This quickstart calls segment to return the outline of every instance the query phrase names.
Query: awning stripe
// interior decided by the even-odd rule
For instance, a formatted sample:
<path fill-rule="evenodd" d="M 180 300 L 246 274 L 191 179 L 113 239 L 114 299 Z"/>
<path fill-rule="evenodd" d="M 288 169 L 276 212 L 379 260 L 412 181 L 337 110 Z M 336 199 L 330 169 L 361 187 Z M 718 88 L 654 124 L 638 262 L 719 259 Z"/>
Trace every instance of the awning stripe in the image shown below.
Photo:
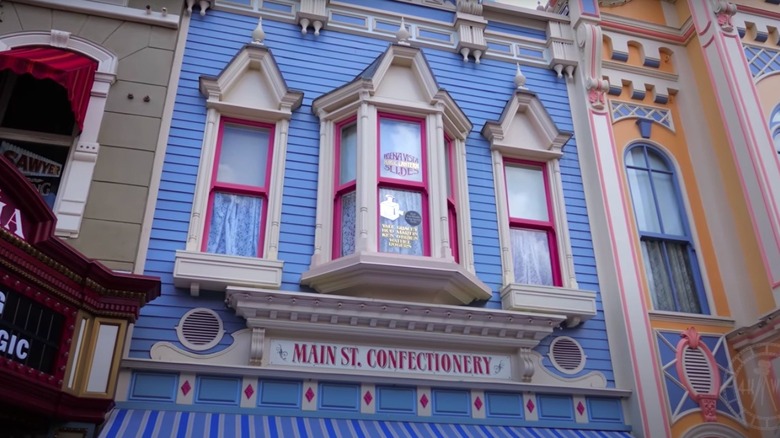
<path fill-rule="evenodd" d="M 274 416 L 124 409 L 114 409 L 101 433 L 99 438 L 147 438 L 160 437 L 195 438 L 226 437 L 269 438 L 286 437 L 319 438 L 323 437 L 336 438 L 414 438 L 418 437 L 467 438 L 632 438 L 628 432 L 584 430 L 580 429 L 520 427 L 465 424 L 369 420 L 282 416 Z"/>

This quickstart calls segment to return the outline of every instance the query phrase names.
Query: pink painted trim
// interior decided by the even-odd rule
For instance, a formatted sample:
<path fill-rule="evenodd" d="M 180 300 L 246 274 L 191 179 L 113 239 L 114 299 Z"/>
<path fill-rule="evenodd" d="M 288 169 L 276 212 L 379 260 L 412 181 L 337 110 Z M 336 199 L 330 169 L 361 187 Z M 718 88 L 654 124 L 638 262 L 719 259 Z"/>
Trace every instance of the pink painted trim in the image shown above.
<path fill-rule="evenodd" d="M 454 149 L 454 143 L 450 137 L 445 134 L 445 152 L 447 155 L 447 163 L 449 167 L 449 179 L 446 183 L 449 188 L 449 195 L 447 198 L 447 208 L 449 231 L 449 237 L 452 254 L 456 263 L 459 263 L 459 242 L 458 238 L 457 205 L 456 201 L 457 197 L 456 173 Z"/>
<path fill-rule="evenodd" d="M 204 233 L 202 239 L 201 251 L 206 252 L 208 245 L 208 239 L 211 223 L 214 197 L 216 192 L 254 196 L 262 199 L 263 203 L 259 229 L 257 254 L 258 258 L 263 257 L 263 253 L 268 205 L 268 188 L 270 183 L 273 159 L 273 149 L 275 134 L 275 125 L 226 117 L 222 117 L 219 125 L 210 185 L 206 217 L 204 224 Z M 222 183 L 217 180 L 218 167 L 220 161 L 225 124 L 242 125 L 263 128 L 268 130 L 268 152 L 266 158 L 266 169 L 264 187 L 259 187 L 228 183 Z"/>
<path fill-rule="evenodd" d="M 622 31 L 660 41 L 674 43 L 687 43 L 694 34 L 694 25 L 689 28 L 681 35 L 667 32 L 663 32 L 641 28 L 605 19 L 600 23 L 603 29 Z"/>
<path fill-rule="evenodd" d="M 749 195 L 745 176 L 742 170 L 736 149 L 731 136 L 726 136 L 741 184 L 743 196 L 748 206 L 748 212 L 757 241 L 767 277 L 770 284 L 778 282 L 772 275 L 770 262 L 765 249 L 759 227 L 754 212 L 754 203 Z M 746 122 L 741 114 L 745 109 L 744 102 L 739 95 L 735 94 L 735 90 L 729 87 L 729 92 L 734 100 L 740 104 L 742 110 L 738 119 L 740 126 L 745 133 L 749 132 L 755 143 L 754 133 L 745 126 Z M 728 64 L 730 74 L 735 75 L 735 70 L 730 58 L 725 54 L 721 45 L 716 43 L 715 48 L 720 58 Z M 713 67 L 706 52 L 702 50 L 709 77 L 712 85 L 716 83 Z M 751 160 L 751 164 L 755 173 L 759 175 L 754 149 L 748 145 L 748 150 Z M 719 93 L 714 93 L 722 117 L 726 114 L 724 105 Z M 716 42 L 717 35 L 722 34 L 716 29 L 710 41 L 702 45 L 702 49 L 707 48 L 711 43 Z M 771 225 L 772 231 L 775 236 L 775 243 L 780 242 L 780 237 L 773 223 Z M 761 195 L 768 210 L 770 205 L 767 201 L 765 190 L 761 189 Z M 738 50 L 744 66 L 747 66 L 747 61 L 742 50 Z M 758 100 L 755 87 L 751 80 L 750 88 Z M 694 14 L 695 23 L 701 28 L 699 17 Z M 763 181 L 758 181 L 759 187 L 764 187 Z M 710 26 L 711 21 L 707 21 L 705 25 Z M 777 206 L 775 205 L 775 215 L 777 215 Z M 766 178 L 765 169 L 762 175 Z M 706 8 L 706 2 L 702 5 Z M 701 34 L 707 30 L 698 32 Z M 741 42 L 737 40 L 741 48 Z"/>
<path fill-rule="evenodd" d="M 423 256 L 430 256 L 430 225 L 431 219 L 429 215 L 428 194 L 427 138 L 426 131 L 425 119 L 407 116 L 385 113 L 378 113 L 377 120 L 377 142 L 376 146 L 377 162 L 377 194 L 379 189 L 386 187 L 401 189 L 418 192 L 421 194 L 423 235 Z M 381 176 L 381 120 L 384 118 L 416 123 L 420 124 L 421 148 L 421 168 L 422 182 L 405 181 Z M 379 236 L 381 235 L 379 219 L 376 224 L 377 232 L 377 249 L 379 246 Z M 379 211 L 379 206 L 377 205 L 377 214 Z"/>
<path fill-rule="evenodd" d="M 335 129 L 335 162 L 334 185 L 333 231 L 332 232 L 332 246 L 331 256 L 333 260 L 341 257 L 341 233 L 342 221 L 341 214 L 342 202 L 341 200 L 344 195 L 352 191 L 356 190 L 356 179 L 340 185 L 341 157 L 341 133 L 343 128 L 358 121 L 356 116 L 352 116 L 336 124 Z M 356 149 L 360 147 L 358 144 Z"/>
<path fill-rule="evenodd" d="M 546 163 L 517 159 L 504 158 L 504 179 L 505 187 L 507 187 L 506 178 L 506 167 L 529 167 L 541 170 L 544 186 L 544 194 L 547 210 L 547 221 L 543 221 L 521 218 L 516 218 L 509 215 L 510 208 L 507 208 L 508 219 L 510 228 L 522 228 L 539 230 L 547 232 L 551 266 L 553 277 L 553 285 L 558 287 L 562 286 L 562 279 L 559 255 L 559 249 L 557 241 L 557 231 L 555 227 L 555 219 L 549 181 L 549 169 Z M 505 191 L 507 207 L 509 207 L 509 190 Z"/>
<path fill-rule="evenodd" d="M 629 243 L 631 248 L 635 279 L 644 296 L 639 300 L 642 314 L 641 322 L 644 326 L 646 335 L 644 339 L 636 339 L 634 324 L 625 324 L 629 338 L 629 350 L 632 362 L 637 390 L 637 397 L 641 412 L 642 424 L 644 436 L 651 436 L 650 427 L 648 420 L 648 409 L 644 395 L 645 390 L 642 380 L 642 375 L 636 349 L 637 341 L 644 345 L 653 345 L 652 330 L 649 319 L 645 298 L 647 294 L 646 287 L 640 276 L 640 270 L 637 255 L 637 248 L 633 238 Z M 621 267 L 623 261 L 618 258 L 614 259 L 619 268 L 616 269 L 617 279 L 620 285 L 621 303 L 624 316 L 630 315 L 627 299 L 626 286 Z M 612 214 L 607 214 L 606 218 L 611 236 L 610 243 L 614 255 L 618 255 L 618 243 L 612 231 L 614 227 Z M 613 131 L 609 129 L 607 130 L 610 140 L 609 149 L 616 169 L 622 168 L 615 153 L 615 141 Z M 601 161 L 597 155 L 596 160 L 599 176 L 599 183 L 601 187 L 602 193 L 608 193 L 607 185 L 604 179 L 604 171 Z M 633 230 L 626 203 L 622 202 L 622 219 L 627 230 Z M 594 111 L 589 111 L 589 119 L 592 138 L 597 139 L 599 138 L 595 130 Z M 659 406 L 662 415 L 669 434 L 670 421 L 667 406 Z M 663 386 L 658 376 L 653 376 L 658 394 L 664 394 Z M 620 200 L 628 200 L 624 184 L 619 184 Z M 653 367 L 656 371 L 661 369 L 657 356 L 652 354 Z M 607 212 L 612 211 L 609 200 L 606 196 L 604 201 Z M 605 114 L 600 116 L 609 119 Z"/>
<path fill-rule="evenodd" d="M 753 7 L 745 5 L 737 4 L 737 10 L 740 11 L 759 16 L 767 18 L 773 18 L 776 20 L 780 20 L 780 12 L 775 12 L 770 10 Z"/>

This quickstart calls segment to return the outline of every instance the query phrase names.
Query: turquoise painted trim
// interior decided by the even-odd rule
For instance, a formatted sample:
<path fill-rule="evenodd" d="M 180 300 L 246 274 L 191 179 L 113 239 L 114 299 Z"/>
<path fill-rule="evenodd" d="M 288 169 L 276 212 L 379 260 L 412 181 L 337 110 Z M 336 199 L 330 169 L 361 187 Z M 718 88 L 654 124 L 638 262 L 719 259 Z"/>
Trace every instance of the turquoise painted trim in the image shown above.
<path fill-rule="evenodd" d="M 152 400 L 157 401 L 166 400 L 171 402 L 175 401 L 178 388 L 178 374 L 170 373 L 134 372 L 133 371 L 128 398 L 134 400 Z"/>

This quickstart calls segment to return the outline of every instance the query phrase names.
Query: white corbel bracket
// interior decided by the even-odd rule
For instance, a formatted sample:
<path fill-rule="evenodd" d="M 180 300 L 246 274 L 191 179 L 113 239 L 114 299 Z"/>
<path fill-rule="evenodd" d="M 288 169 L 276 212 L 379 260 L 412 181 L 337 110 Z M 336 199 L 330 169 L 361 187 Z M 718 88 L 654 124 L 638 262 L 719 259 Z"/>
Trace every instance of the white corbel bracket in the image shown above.
<path fill-rule="evenodd" d="M 200 8 L 200 15 L 205 17 L 206 12 L 211 6 L 211 0 L 186 0 L 186 14 L 189 15 L 193 12 L 193 8 L 197 3 Z"/>
<path fill-rule="evenodd" d="M 327 11 L 326 0 L 302 0 L 300 8 L 296 13 L 295 20 L 300 25 L 302 34 L 307 34 L 309 26 L 313 28 L 315 37 L 320 34 L 320 30 L 324 28 L 328 21 L 328 15 Z"/>

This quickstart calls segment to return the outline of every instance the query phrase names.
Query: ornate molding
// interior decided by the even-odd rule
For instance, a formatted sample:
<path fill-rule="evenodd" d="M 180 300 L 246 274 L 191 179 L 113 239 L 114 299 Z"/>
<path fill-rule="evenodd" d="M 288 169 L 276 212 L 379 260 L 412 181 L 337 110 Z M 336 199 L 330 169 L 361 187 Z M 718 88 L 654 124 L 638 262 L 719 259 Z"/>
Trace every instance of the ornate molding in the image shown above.
<path fill-rule="evenodd" d="M 300 25 L 302 34 L 306 34 L 310 25 L 314 30 L 314 35 L 318 36 L 322 28 L 324 28 L 328 21 L 327 0 L 301 0 L 300 10 L 296 11 L 295 18 L 296 22 Z"/>
<path fill-rule="evenodd" d="M 717 18 L 717 23 L 724 32 L 732 32 L 734 28 L 732 21 L 732 17 L 737 13 L 737 6 L 733 3 L 723 0 L 717 0 L 715 3 L 714 12 Z"/>
<path fill-rule="evenodd" d="M 458 0 L 455 25 L 459 39 L 456 49 L 463 57 L 463 62 L 468 62 L 469 56 L 471 56 L 475 59 L 475 63 L 479 64 L 482 56 L 488 48 L 484 33 L 488 21 L 482 17 L 482 5 L 475 0 Z"/>
<path fill-rule="evenodd" d="M 602 29 L 598 23 L 585 20 L 581 20 L 575 31 L 576 35 L 577 44 L 580 50 L 583 63 L 583 70 L 585 78 L 585 83 L 588 99 L 593 109 L 602 110 L 605 108 L 605 94 L 609 89 L 609 81 L 602 79 L 601 69 L 602 49 Z"/>

